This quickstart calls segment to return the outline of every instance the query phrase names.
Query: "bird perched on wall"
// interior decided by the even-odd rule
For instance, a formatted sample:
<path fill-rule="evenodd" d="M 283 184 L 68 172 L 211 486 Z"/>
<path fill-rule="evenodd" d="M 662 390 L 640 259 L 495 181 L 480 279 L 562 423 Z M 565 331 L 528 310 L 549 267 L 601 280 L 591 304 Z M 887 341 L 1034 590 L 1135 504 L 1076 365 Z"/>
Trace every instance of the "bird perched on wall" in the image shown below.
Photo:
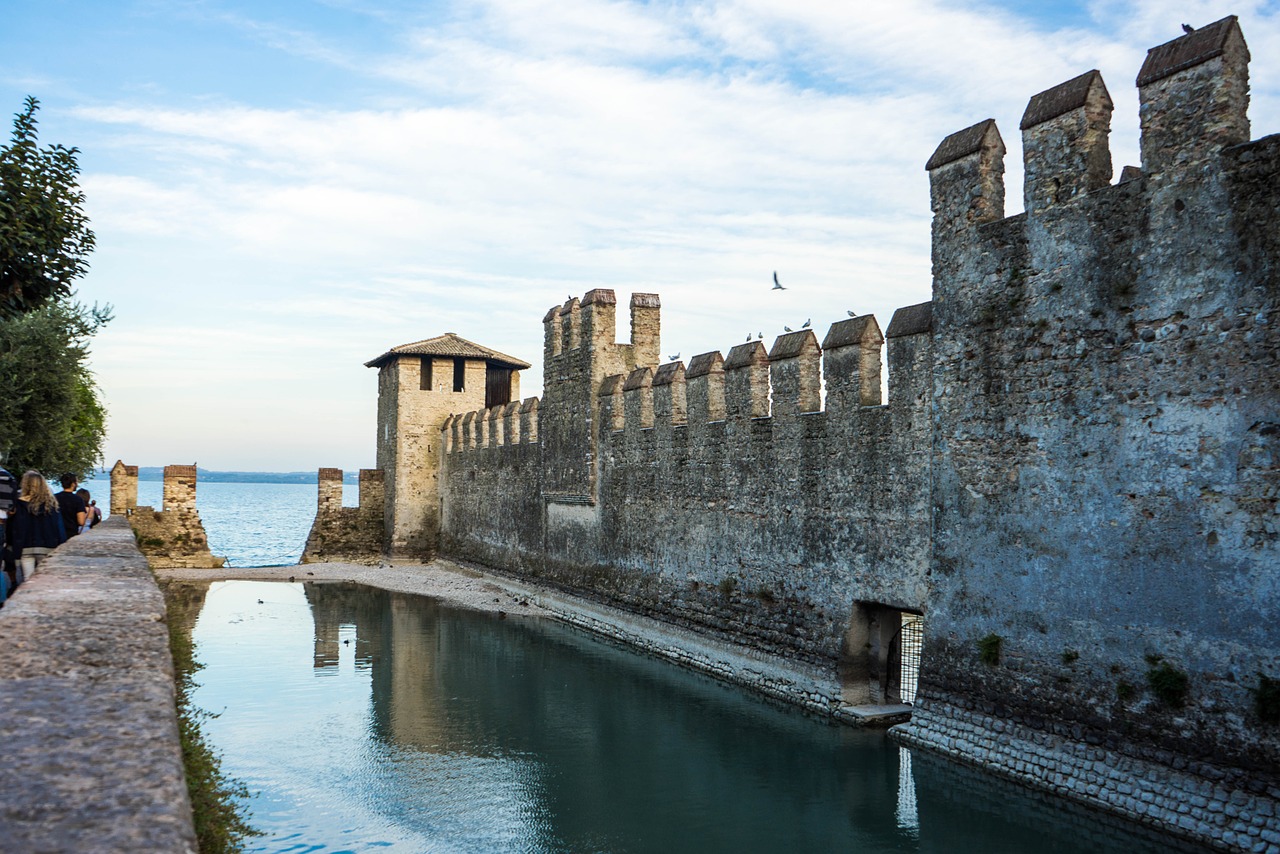
<path fill-rule="evenodd" d="M 793 330 L 788 326 L 784 326 L 784 331 L 788 333 L 792 332 Z"/>
<path fill-rule="evenodd" d="M 851 310 L 847 310 L 847 314 L 850 318 L 857 317 L 857 313 Z"/>
<path fill-rule="evenodd" d="M 780 284 L 777 275 L 776 271 L 774 271 L 773 276 L 774 285 L 772 290 L 785 290 L 786 288 Z"/>
<path fill-rule="evenodd" d="M 811 324 L 811 319 L 807 319 L 804 323 L 801 328 L 803 329 L 810 328 Z"/>
<path fill-rule="evenodd" d="M 1195 30 L 1195 28 L 1183 22 L 1182 27 L 1184 33 L 1189 34 L 1193 33 Z"/>
<path fill-rule="evenodd" d="M 750 342 L 752 339 L 752 337 L 750 333 L 746 336 L 746 342 Z"/>
<path fill-rule="evenodd" d="M 757 340 L 762 340 L 763 338 L 763 332 L 758 332 L 757 335 Z M 750 340 L 750 336 L 748 336 L 748 341 Z"/>

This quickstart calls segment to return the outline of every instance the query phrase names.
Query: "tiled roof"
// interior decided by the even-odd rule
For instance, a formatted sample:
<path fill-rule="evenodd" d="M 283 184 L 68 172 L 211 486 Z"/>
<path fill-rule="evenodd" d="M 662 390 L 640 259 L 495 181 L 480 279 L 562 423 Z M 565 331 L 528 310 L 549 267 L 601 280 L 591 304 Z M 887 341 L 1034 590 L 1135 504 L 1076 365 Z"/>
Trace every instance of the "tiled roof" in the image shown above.
<path fill-rule="evenodd" d="M 530 368 L 531 364 L 467 340 L 453 333 L 447 333 L 440 336 L 397 346 L 377 357 L 365 363 L 366 367 L 380 367 L 395 356 L 410 355 L 474 358 L 485 360 L 503 367 L 521 370 Z"/>

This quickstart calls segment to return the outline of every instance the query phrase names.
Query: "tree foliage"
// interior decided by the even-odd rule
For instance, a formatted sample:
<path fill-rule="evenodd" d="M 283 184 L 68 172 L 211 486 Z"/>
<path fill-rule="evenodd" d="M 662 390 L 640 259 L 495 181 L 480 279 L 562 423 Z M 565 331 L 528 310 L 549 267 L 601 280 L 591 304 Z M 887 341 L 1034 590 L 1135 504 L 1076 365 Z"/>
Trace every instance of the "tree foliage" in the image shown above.
<path fill-rule="evenodd" d="M 13 318 L 44 305 L 51 300 L 70 298 L 73 281 L 88 271 L 87 259 L 96 242 L 82 208 L 85 199 L 78 186 L 78 149 L 55 145 L 39 148 L 35 114 L 39 105 L 35 97 L 27 97 L 24 110 L 16 115 L 11 143 L 0 150 L 0 319 Z"/>
<path fill-rule="evenodd" d="M 106 414 L 88 364 L 88 342 L 95 332 L 111 319 L 111 307 L 88 307 L 69 299 L 60 299 L 20 317 L 0 320 L 0 374 L 4 390 L 0 397 L 0 452 L 8 451 L 6 467 L 12 471 L 37 470 L 53 478 L 68 470 L 83 477 L 100 464 Z"/>

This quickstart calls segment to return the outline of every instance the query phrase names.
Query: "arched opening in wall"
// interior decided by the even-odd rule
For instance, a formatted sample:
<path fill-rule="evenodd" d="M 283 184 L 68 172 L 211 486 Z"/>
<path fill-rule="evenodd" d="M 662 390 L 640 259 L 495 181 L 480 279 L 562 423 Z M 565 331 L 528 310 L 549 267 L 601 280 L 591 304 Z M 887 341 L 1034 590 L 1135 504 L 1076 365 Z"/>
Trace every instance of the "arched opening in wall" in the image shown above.
<path fill-rule="evenodd" d="M 839 672 L 844 702 L 850 705 L 885 705 L 914 704 L 917 695 L 923 640 L 923 617 L 919 612 L 874 602 L 855 602 L 848 631 L 845 636 Z"/>

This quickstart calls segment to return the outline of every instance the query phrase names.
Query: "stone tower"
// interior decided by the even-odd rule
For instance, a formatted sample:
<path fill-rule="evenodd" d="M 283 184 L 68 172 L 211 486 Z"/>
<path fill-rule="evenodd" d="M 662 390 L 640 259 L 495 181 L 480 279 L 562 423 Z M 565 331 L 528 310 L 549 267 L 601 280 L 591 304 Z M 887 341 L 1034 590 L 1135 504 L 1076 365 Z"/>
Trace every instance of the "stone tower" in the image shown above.
<path fill-rule="evenodd" d="M 519 399 L 519 371 L 531 367 L 527 363 L 462 338 L 453 333 L 395 347 L 365 364 L 379 369 L 376 466 L 384 472 L 386 545 L 389 558 L 409 561 L 429 559 L 436 551 L 439 529 L 439 499 L 437 489 L 441 428 L 449 414 L 504 405 Z"/>

